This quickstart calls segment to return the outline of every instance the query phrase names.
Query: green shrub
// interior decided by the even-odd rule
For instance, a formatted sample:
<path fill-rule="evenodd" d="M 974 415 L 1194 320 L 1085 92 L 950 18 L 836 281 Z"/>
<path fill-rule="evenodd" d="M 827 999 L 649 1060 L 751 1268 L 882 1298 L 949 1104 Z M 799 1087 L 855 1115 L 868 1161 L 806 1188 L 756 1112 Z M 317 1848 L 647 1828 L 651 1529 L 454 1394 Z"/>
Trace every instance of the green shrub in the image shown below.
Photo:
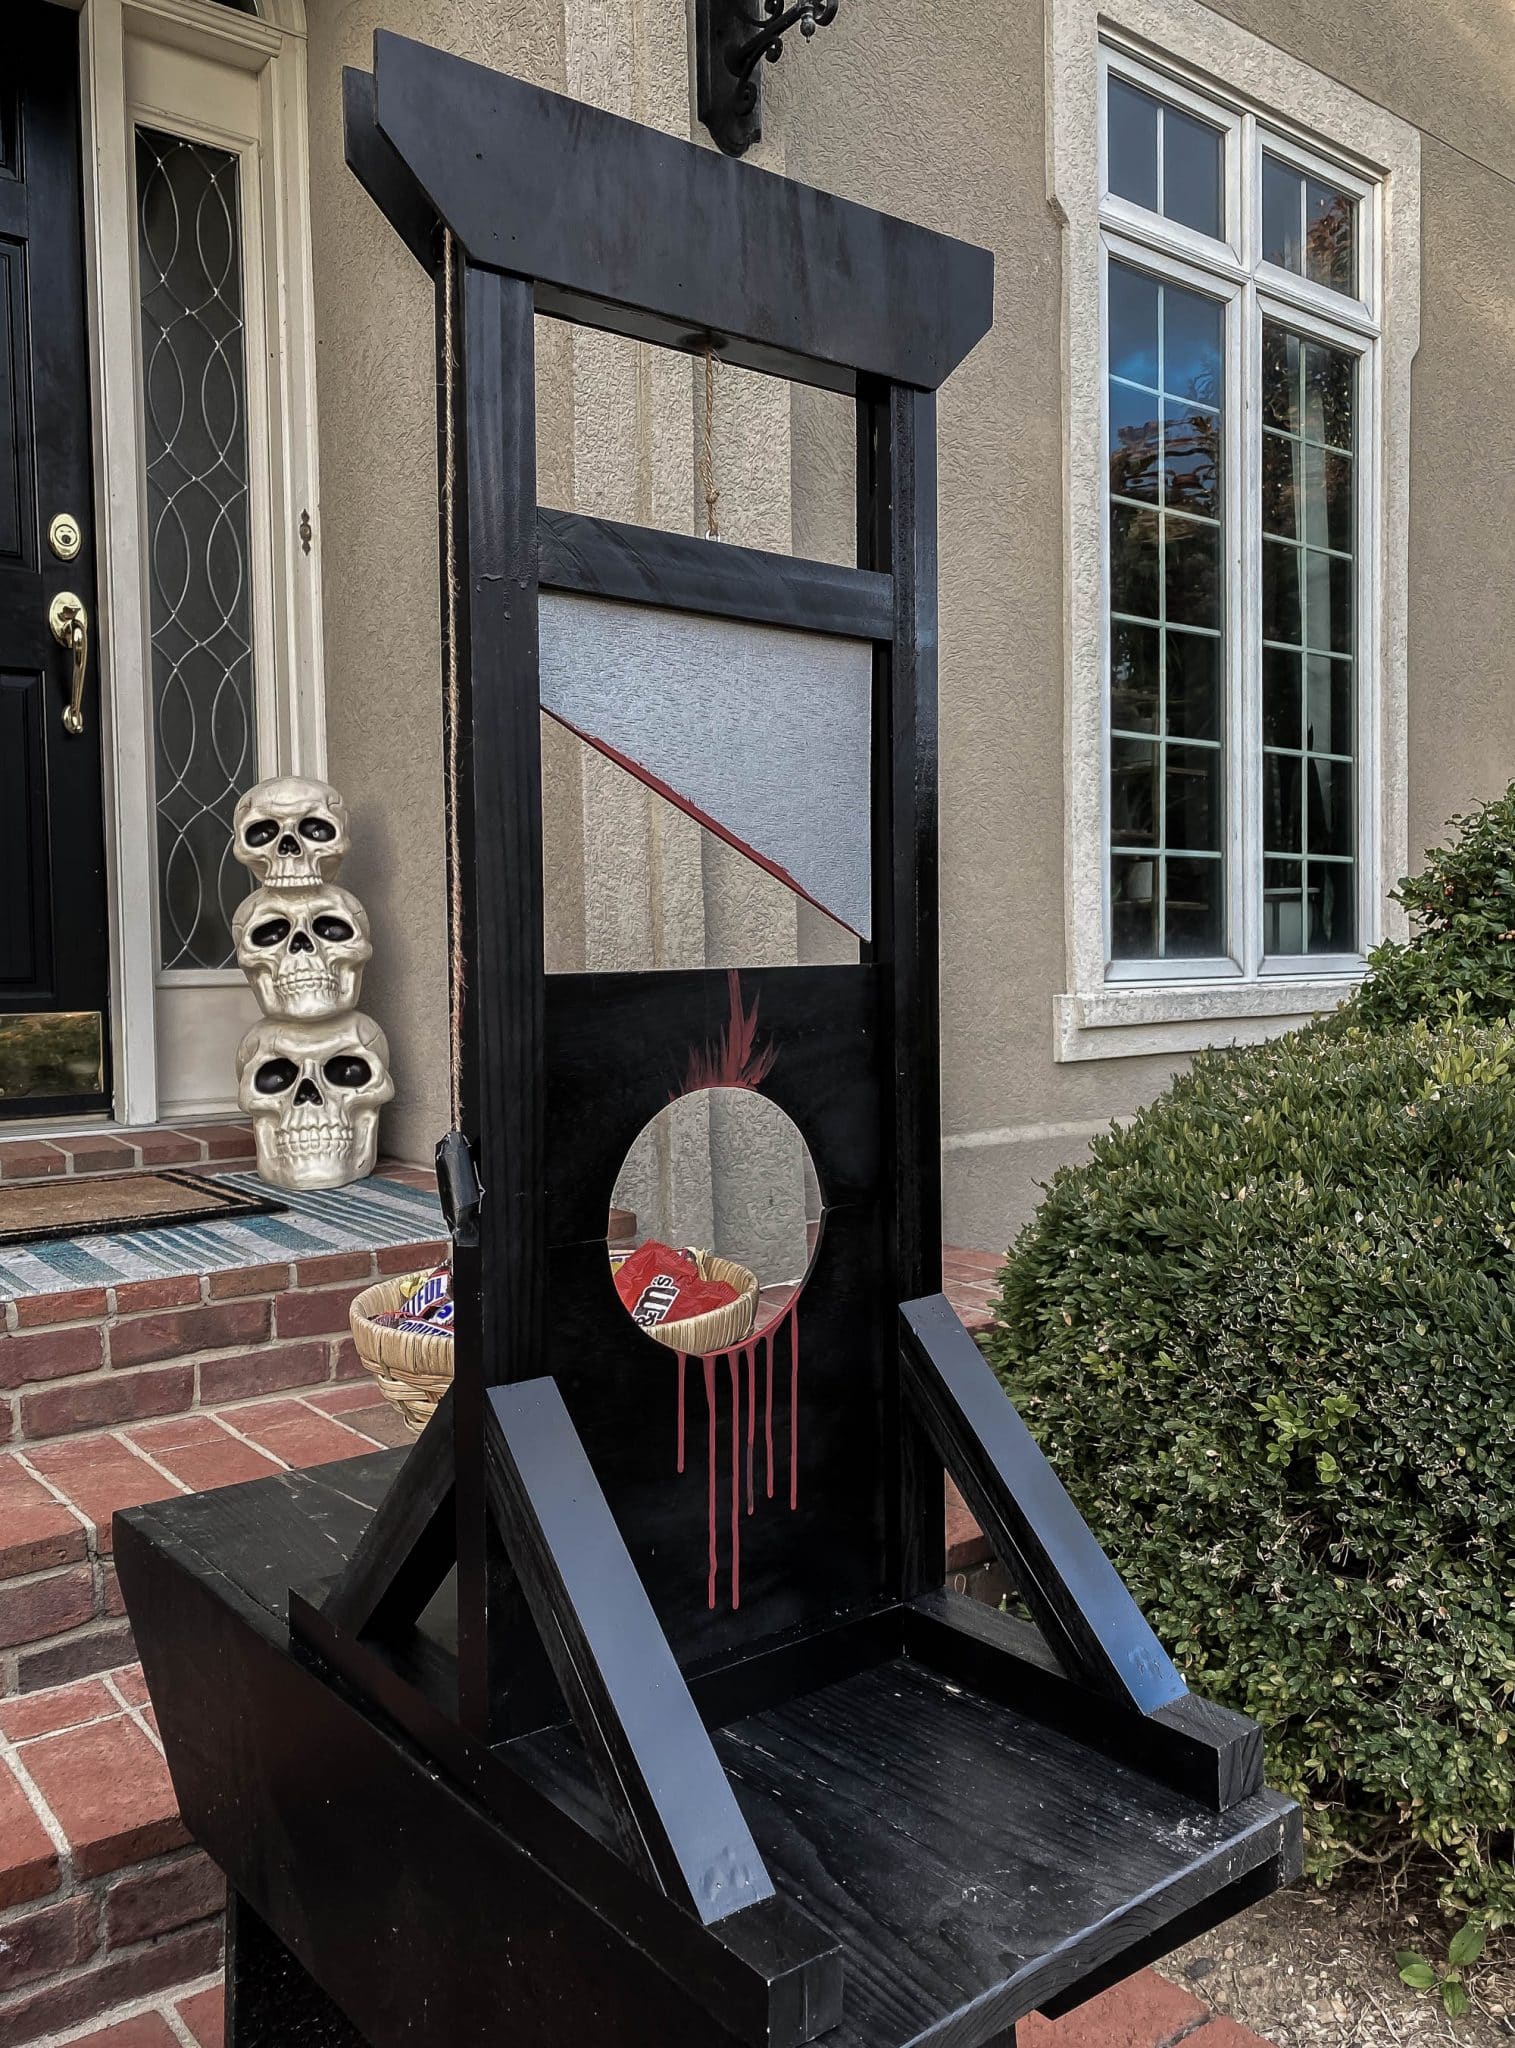
<path fill-rule="evenodd" d="M 1449 1012 L 1461 1002 L 1467 1015 L 1492 1021 L 1515 1013 L 1515 787 L 1452 824 L 1458 831 L 1452 844 L 1429 854 L 1424 872 L 1401 881 L 1395 896 L 1409 912 L 1413 934 L 1409 943 L 1386 942 L 1371 954 L 1371 978 L 1349 1006 L 1360 1021 L 1377 1027 Z"/>
<path fill-rule="evenodd" d="M 989 1352 L 1040 1440 L 1194 1688 L 1256 1716 L 1267 1730 L 1271 1779 L 1305 1803 L 1315 1873 L 1410 1843 L 1440 1859 L 1444 1898 L 1497 1922 L 1515 1921 L 1515 1290 L 1515 1028 L 1458 1014 L 1457 989 L 1485 1009 L 1503 984 L 1468 933 L 1490 934 L 1511 887 L 1509 849 L 1486 811 L 1461 846 L 1406 889 L 1435 949 L 1436 1021 L 1407 1024 L 1352 1013 L 1259 1047 L 1205 1054 L 1161 1099 L 1096 1143 L 1090 1163 L 1058 1173 L 1003 1272 Z M 1488 968 L 1472 990 L 1440 941 L 1449 932 Z"/>

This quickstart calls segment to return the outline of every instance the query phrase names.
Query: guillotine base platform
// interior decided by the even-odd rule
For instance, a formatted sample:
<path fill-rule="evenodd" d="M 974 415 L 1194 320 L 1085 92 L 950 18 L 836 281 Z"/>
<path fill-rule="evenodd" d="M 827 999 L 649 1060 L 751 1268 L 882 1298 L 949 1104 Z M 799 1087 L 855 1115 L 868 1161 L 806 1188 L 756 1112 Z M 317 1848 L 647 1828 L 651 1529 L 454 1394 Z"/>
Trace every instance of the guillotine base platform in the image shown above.
<path fill-rule="evenodd" d="M 1298 1814 L 1289 1802 L 1260 1789 L 1224 1807 L 1167 1786 L 1159 1741 L 1145 1769 L 1089 1746 L 1109 1708 L 1065 1686 L 1024 1625 L 948 1593 L 882 1609 L 795 1656 L 745 1660 L 738 1717 L 722 1717 L 729 1677 L 690 1685 L 779 1895 L 823 1940 L 786 1957 L 784 1933 L 744 1949 L 733 1933 L 752 1913 L 712 1928 L 650 1896 L 620 1861 L 609 1814 L 572 1724 L 489 1749 L 460 1733 L 447 1708 L 450 1614 L 445 1588 L 407 1644 L 376 1652 L 366 1700 L 325 1666 L 310 1641 L 291 1643 L 288 1587 L 317 1586 L 341 1570 L 402 1459 L 384 1454 L 135 1510 L 118 1519 L 117 1554 L 186 1824 L 227 1874 L 237 1902 L 229 1967 L 232 2048 L 508 2042 L 634 2048 L 823 2040 L 833 2048 L 998 2048 L 1027 2011 L 1060 2012 L 1287 1882 L 1298 1870 Z"/>

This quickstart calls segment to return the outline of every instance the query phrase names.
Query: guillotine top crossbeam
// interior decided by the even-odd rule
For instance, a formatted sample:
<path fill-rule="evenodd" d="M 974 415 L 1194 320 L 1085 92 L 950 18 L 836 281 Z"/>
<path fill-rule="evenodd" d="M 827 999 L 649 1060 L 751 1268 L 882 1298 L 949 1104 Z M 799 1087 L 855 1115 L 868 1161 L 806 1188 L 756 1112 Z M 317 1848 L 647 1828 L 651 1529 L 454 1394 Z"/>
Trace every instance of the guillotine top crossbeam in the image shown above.
<path fill-rule="evenodd" d="M 429 271 L 436 220 L 449 226 L 469 262 L 533 279 L 538 311 L 675 348 L 717 337 L 725 361 L 847 393 L 868 377 L 935 391 L 988 330 L 992 319 L 992 263 L 985 250 L 761 170 L 385 31 L 375 38 L 375 75 L 346 72 L 349 163 Z"/>

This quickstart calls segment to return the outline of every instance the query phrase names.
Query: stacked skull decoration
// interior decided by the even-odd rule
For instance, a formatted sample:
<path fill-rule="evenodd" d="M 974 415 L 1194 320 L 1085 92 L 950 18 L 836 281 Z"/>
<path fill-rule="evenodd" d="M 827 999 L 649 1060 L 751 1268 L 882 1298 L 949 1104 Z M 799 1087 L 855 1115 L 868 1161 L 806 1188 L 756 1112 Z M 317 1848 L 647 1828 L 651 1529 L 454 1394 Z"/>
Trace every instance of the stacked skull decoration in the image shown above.
<path fill-rule="evenodd" d="M 376 1159 L 379 1109 L 394 1096 L 387 1041 L 377 1024 L 358 1009 L 363 970 L 372 953 L 367 916 L 359 900 L 332 880 L 350 844 L 346 806 L 335 788 L 294 776 L 262 781 L 241 798 L 234 817 L 234 853 L 259 882 L 238 908 L 232 924 L 236 955 L 264 1013 L 238 1050 L 239 1102 L 253 1120 L 259 1174 L 266 1182 L 290 1190 L 341 1187 L 370 1174 Z"/>

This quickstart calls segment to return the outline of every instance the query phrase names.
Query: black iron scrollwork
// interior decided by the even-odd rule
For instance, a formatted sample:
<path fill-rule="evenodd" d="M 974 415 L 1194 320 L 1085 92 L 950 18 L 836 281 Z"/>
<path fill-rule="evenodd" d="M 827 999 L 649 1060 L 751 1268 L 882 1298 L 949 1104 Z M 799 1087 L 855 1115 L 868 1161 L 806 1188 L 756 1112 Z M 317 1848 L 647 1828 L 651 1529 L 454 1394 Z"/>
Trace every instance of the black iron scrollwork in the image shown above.
<path fill-rule="evenodd" d="M 786 36 L 796 27 L 806 40 L 836 20 L 841 0 L 762 0 L 761 15 L 750 12 L 750 0 L 698 0 L 697 19 L 700 117 L 724 153 L 740 156 L 761 136 L 760 64 L 780 61 Z"/>

